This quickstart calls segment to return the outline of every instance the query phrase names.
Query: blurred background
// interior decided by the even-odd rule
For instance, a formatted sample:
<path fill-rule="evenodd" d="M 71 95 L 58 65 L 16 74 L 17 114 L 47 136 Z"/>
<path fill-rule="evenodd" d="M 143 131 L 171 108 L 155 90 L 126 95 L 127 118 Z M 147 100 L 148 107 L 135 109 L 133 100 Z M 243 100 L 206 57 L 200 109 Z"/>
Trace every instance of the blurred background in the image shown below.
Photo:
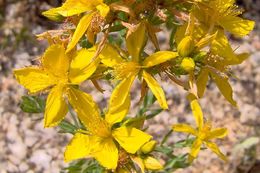
<path fill-rule="evenodd" d="M 44 129 L 41 119 L 42 115 L 31 114 L 23 113 L 19 107 L 21 98 L 26 92 L 16 81 L 13 77 L 12 70 L 34 64 L 36 59 L 41 55 L 47 46 L 46 42 L 40 42 L 36 40 L 35 35 L 50 29 L 54 29 L 60 27 L 57 23 L 49 21 L 41 15 L 41 12 L 50 8 L 60 5 L 61 0 L 0 0 L 0 173 L 58 173 L 66 165 L 63 161 L 63 154 L 64 148 L 71 136 L 57 133 L 58 129 Z M 231 81 L 239 108 L 234 108 L 222 97 L 213 83 L 209 84 L 206 97 L 201 100 L 201 104 L 207 117 L 211 119 L 216 126 L 223 126 L 228 128 L 230 134 L 225 139 L 217 142 L 221 147 L 221 150 L 228 155 L 230 161 L 226 164 L 220 160 L 212 153 L 208 150 L 201 151 L 199 158 L 192 166 L 184 170 L 177 170 L 176 172 L 183 173 L 260 173 L 260 65 L 260 0 L 239 0 L 237 3 L 245 9 L 244 17 L 255 21 L 256 25 L 255 30 L 248 36 L 242 39 L 231 37 L 232 45 L 236 48 L 238 48 L 237 52 L 247 52 L 251 53 L 251 57 L 241 65 L 233 69 L 235 74 L 238 78 Z M 149 120 L 149 131 L 156 139 L 160 140 L 163 134 L 167 133 L 173 123 L 181 122 L 194 123 L 188 104 L 185 99 L 185 93 L 182 89 L 177 87 L 173 83 L 162 81 L 162 85 L 166 93 L 170 109 L 169 111 L 163 112 L 153 120 Z M 94 99 L 104 106 L 112 88 L 106 84 L 103 85 L 106 91 L 104 96 L 95 90 L 91 90 L 92 85 L 86 85 L 86 89 L 95 96 Z M 185 135 L 177 134 L 173 134 L 170 140 L 172 143 L 180 139 L 184 139 Z M 164 33 L 158 33 L 161 44 L 167 44 L 168 39 Z M 133 93 L 133 106 L 137 104 L 139 97 L 139 93 Z"/>

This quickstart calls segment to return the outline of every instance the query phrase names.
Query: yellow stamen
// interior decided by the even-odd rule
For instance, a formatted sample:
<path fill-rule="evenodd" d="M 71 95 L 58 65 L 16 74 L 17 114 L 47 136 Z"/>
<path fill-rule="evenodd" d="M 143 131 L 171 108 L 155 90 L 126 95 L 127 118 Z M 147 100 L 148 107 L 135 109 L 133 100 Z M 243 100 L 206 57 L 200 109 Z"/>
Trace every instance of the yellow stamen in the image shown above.
<path fill-rule="evenodd" d="M 120 79 L 119 80 L 123 79 L 128 76 L 130 75 L 134 75 L 138 73 L 141 67 L 138 63 L 134 62 L 123 62 L 125 63 L 121 63 L 117 65 L 114 69 L 116 79 Z"/>

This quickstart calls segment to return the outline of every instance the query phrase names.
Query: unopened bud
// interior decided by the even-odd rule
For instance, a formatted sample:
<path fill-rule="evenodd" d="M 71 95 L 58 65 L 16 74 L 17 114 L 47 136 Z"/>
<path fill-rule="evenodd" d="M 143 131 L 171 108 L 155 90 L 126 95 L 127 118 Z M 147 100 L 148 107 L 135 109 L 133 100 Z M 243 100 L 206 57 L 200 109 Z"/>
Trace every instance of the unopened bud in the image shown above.
<path fill-rule="evenodd" d="M 195 63 L 193 59 L 188 57 L 187 57 L 183 59 L 181 63 L 181 67 L 186 71 L 188 72 L 193 71 L 195 67 Z"/>
<path fill-rule="evenodd" d="M 179 44 L 177 48 L 177 50 L 180 56 L 185 57 L 187 56 L 193 51 L 194 47 L 194 42 L 191 36 L 187 36 L 183 38 Z"/>
<path fill-rule="evenodd" d="M 194 61 L 198 62 L 202 62 L 207 54 L 207 52 L 203 51 L 202 51 L 198 53 L 193 57 Z"/>
<path fill-rule="evenodd" d="M 145 158 L 144 161 L 145 168 L 149 170 L 159 170 L 163 168 L 162 164 L 156 159 L 152 157 L 148 156 L 150 157 Z"/>
<path fill-rule="evenodd" d="M 153 141 L 150 141 L 143 145 L 141 148 L 142 153 L 147 154 L 154 150 L 155 147 L 157 142 L 155 140 L 151 140 Z"/>

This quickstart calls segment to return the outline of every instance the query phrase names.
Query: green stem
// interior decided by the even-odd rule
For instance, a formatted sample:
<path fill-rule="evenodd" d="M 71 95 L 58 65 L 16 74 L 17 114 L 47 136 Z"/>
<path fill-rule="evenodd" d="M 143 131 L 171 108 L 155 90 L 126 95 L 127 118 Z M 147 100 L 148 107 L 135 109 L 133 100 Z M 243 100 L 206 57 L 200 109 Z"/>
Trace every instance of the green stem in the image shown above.
<path fill-rule="evenodd" d="M 173 130 L 170 130 L 164 137 L 160 145 L 161 146 L 166 142 L 171 134 L 172 134 Z"/>
<path fill-rule="evenodd" d="M 69 106 L 69 110 L 72 120 L 73 118 L 74 125 L 78 128 L 80 128 L 80 125 L 76 116 L 74 113 L 73 111 L 72 113 L 72 108 L 73 107 Z"/>

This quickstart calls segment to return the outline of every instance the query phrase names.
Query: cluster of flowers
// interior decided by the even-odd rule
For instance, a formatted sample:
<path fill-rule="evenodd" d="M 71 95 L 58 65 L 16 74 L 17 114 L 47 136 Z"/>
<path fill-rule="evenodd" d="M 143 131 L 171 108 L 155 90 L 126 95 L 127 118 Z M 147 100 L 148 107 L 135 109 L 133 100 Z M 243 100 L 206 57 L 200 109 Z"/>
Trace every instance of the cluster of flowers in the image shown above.
<path fill-rule="evenodd" d="M 50 45 L 41 58 L 39 65 L 14 70 L 14 74 L 19 83 L 29 90 L 30 94 L 44 93 L 48 92 L 44 117 L 44 127 L 56 127 L 64 118 L 68 112 L 70 104 L 85 127 L 77 131 L 65 151 L 65 161 L 71 161 L 77 159 L 91 157 L 95 159 L 106 169 L 118 172 L 129 172 L 130 162 L 134 162 L 142 172 L 146 170 L 159 170 L 163 168 L 162 164 L 151 154 L 156 144 L 152 137 L 142 130 L 142 125 L 137 127 L 128 124 L 125 120 L 131 104 L 131 98 L 130 93 L 133 82 L 138 78 L 141 82 L 141 101 L 150 89 L 162 109 L 168 109 L 166 98 L 163 90 L 154 76 L 159 74 L 168 76 L 173 81 L 187 91 L 187 96 L 197 125 L 197 129 L 185 124 L 176 124 L 172 126 L 173 131 L 187 133 L 195 136 L 188 159 L 191 163 L 196 157 L 202 145 L 208 147 L 222 159 L 228 160 L 215 143 L 210 141 L 214 138 L 224 138 L 228 131 L 224 128 L 212 129 L 211 122 L 205 120 L 199 102 L 205 91 L 209 78 L 213 79 L 222 94 L 232 105 L 237 106 L 232 94 L 232 89 L 228 81 L 230 76 L 230 66 L 240 64 L 249 56 L 245 53 L 237 55 L 232 48 L 226 36 L 226 32 L 241 37 L 246 35 L 254 28 L 254 22 L 240 18 L 241 10 L 235 4 L 234 0 L 85 0 L 66 0 L 61 7 L 50 9 L 42 14 L 51 20 L 64 22 L 62 29 L 48 31 L 39 35 L 38 39 L 46 39 Z M 80 90 L 79 85 L 86 80 L 92 81 L 96 88 L 102 92 L 97 80 L 105 79 L 117 83 L 110 97 L 107 110 L 102 114 L 92 96 Z M 173 44 L 170 50 L 161 50 L 156 34 L 160 31 L 158 27 L 171 22 L 177 23 L 171 38 Z M 154 54 L 148 55 L 144 50 L 149 38 L 155 48 Z M 113 41 L 115 33 L 124 38 L 123 44 Z"/>

